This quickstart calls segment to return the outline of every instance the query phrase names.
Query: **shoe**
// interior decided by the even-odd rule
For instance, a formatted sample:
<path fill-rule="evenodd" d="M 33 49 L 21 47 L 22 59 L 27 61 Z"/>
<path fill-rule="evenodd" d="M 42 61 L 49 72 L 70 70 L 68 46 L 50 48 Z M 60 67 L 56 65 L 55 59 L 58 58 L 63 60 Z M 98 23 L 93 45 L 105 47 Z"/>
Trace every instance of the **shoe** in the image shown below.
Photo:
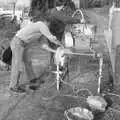
<path fill-rule="evenodd" d="M 23 88 L 19 86 L 12 88 L 9 89 L 13 92 L 22 93 L 26 92 L 27 91 Z"/>
<path fill-rule="evenodd" d="M 30 83 L 36 83 L 38 79 L 39 78 L 32 78 L 34 79 L 30 80 Z"/>
<path fill-rule="evenodd" d="M 33 90 L 37 90 L 38 89 L 38 85 L 32 85 L 28 87 L 30 88 L 29 89 Z"/>

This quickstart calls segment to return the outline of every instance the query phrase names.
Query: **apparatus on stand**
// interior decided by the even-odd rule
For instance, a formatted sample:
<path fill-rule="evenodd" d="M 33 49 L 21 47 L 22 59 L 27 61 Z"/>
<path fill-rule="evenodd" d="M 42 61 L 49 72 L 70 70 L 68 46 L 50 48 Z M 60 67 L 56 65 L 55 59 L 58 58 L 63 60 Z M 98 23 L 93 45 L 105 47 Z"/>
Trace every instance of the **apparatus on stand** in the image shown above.
<path fill-rule="evenodd" d="M 95 57 L 96 55 L 97 54 L 90 52 L 92 53 L 75 53 L 66 48 L 63 48 L 59 47 L 56 52 L 54 58 L 55 63 L 56 67 L 56 71 L 52 71 L 52 73 L 56 74 L 56 80 L 57 86 L 57 90 L 60 90 L 60 82 L 62 82 L 63 84 L 62 76 L 64 72 L 65 71 L 61 71 L 60 68 L 60 67 L 64 67 L 62 68 L 66 67 L 65 64 L 67 62 L 66 59 L 66 55 L 69 55 L 67 56 L 72 55 L 87 56 L 91 56 Z M 68 67 L 67 69 L 69 69 Z"/>

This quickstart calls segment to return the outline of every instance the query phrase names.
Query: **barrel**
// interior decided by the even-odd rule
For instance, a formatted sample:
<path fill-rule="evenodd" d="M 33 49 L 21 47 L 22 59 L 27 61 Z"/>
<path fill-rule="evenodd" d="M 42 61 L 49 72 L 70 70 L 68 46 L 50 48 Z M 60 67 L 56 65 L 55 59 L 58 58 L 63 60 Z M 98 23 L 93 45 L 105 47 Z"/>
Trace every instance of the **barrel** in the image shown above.
<path fill-rule="evenodd" d="M 24 55 L 27 55 L 28 59 L 28 63 L 29 61 L 30 60 L 32 64 L 33 70 L 36 76 L 37 77 L 41 76 L 46 69 L 47 69 L 50 62 L 50 52 L 47 51 L 42 48 L 43 43 L 44 44 L 48 44 L 47 41 L 48 40 L 44 37 L 41 37 L 39 41 L 36 41 L 32 43 L 27 46 L 25 52 L 26 50 L 26 54 Z"/>
<path fill-rule="evenodd" d="M 38 77 L 43 73 L 45 69 L 47 69 L 48 66 L 50 62 L 50 52 L 47 51 L 42 49 L 40 45 L 38 44 L 33 46 L 28 50 L 28 55 L 30 56 L 30 60 L 31 60 L 34 72 L 36 75 L 36 77 Z"/>

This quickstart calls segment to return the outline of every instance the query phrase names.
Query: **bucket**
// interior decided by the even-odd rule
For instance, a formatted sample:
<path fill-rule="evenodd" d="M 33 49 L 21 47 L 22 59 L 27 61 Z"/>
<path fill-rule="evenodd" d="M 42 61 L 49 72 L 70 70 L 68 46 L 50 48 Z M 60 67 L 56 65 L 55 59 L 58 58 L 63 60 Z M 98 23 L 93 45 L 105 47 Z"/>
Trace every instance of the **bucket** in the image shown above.
<path fill-rule="evenodd" d="M 86 27 L 82 24 L 73 24 L 72 27 L 72 33 L 74 37 L 75 43 L 74 47 L 76 50 L 80 50 L 89 51 L 90 49 L 90 35 L 88 34 L 90 34 L 89 30 L 90 30 L 88 26 Z"/>

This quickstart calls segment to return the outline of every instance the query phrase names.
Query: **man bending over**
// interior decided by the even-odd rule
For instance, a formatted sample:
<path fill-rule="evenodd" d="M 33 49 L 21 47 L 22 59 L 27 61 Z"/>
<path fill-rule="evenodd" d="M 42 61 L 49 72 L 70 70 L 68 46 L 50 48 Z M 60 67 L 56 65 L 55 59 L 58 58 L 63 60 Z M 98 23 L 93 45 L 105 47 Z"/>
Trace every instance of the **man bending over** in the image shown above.
<path fill-rule="evenodd" d="M 46 20 L 42 21 L 32 22 L 24 27 L 18 31 L 11 42 L 10 47 L 11 45 L 12 55 L 12 63 L 11 74 L 11 78 L 10 78 L 11 80 L 9 85 L 9 89 L 15 92 L 25 92 L 25 90 L 19 86 L 19 82 L 20 74 L 23 70 L 21 68 L 21 64 L 23 64 L 23 55 L 25 51 L 26 46 L 31 43 L 38 40 L 41 36 L 43 36 L 51 42 L 57 45 L 62 46 L 62 45 L 58 40 L 57 42 L 56 37 L 51 34 L 48 27 L 49 25 L 49 20 Z M 27 62 L 26 64 L 24 60 L 25 69 L 29 80 L 34 79 L 34 77 L 35 77 L 33 72 L 32 65 L 27 65 Z M 41 46 L 44 50 L 44 46 L 43 48 L 41 44 Z"/>

